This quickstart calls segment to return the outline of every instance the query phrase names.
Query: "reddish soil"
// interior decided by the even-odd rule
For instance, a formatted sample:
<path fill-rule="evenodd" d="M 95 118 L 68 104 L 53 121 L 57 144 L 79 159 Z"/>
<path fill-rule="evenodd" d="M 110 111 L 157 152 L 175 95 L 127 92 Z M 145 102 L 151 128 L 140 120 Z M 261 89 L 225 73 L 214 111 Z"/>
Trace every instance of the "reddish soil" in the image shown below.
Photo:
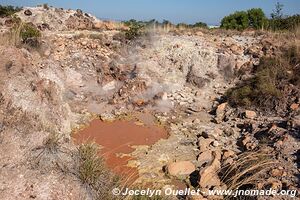
<path fill-rule="evenodd" d="M 74 136 L 76 143 L 90 142 L 93 141 L 100 145 L 102 148 L 100 154 L 105 158 L 107 166 L 113 171 L 121 176 L 130 182 L 134 180 L 138 177 L 138 173 L 136 169 L 126 166 L 128 160 L 134 159 L 128 155 L 122 156 L 122 154 L 129 154 L 135 150 L 131 147 L 134 145 L 152 145 L 162 138 L 167 138 L 167 132 L 163 128 L 152 125 L 143 126 L 134 124 L 134 121 L 126 121 L 104 122 L 98 119 L 96 119 L 91 122 L 89 126 L 75 134 Z"/>

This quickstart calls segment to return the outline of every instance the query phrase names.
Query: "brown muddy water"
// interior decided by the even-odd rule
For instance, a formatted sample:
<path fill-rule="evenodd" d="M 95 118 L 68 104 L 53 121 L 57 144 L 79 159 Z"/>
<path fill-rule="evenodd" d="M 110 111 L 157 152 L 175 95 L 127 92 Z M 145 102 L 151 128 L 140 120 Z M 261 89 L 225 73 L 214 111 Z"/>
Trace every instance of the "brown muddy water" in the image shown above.
<path fill-rule="evenodd" d="M 136 168 L 126 166 L 129 160 L 135 160 L 129 154 L 134 151 L 133 146 L 144 145 L 151 145 L 155 144 L 158 140 L 163 138 L 167 138 L 167 134 L 166 130 L 161 127 L 154 125 L 154 123 L 149 123 L 149 118 L 145 117 L 147 118 L 146 122 L 142 123 L 138 123 L 133 120 L 131 121 L 119 120 L 112 122 L 104 122 L 98 119 L 94 119 L 88 126 L 74 135 L 74 139 L 77 144 L 87 142 L 94 142 L 100 145 L 101 147 L 100 155 L 104 157 L 107 165 L 112 171 L 119 175 L 125 180 L 129 182 L 134 182 L 138 177 L 138 173 Z"/>

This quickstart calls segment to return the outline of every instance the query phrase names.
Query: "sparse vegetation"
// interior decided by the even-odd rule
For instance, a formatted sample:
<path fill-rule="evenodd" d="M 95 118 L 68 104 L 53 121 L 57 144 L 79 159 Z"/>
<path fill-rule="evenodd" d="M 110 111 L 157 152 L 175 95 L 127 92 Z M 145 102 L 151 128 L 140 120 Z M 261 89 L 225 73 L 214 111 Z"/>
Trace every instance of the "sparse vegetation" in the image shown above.
<path fill-rule="evenodd" d="M 222 177 L 222 181 L 226 184 L 228 189 L 246 189 L 245 186 L 251 186 L 255 188 L 257 184 L 261 179 L 277 162 L 273 154 L 261 151 L 256 151 L 252 152 L 245 152 L 239 155 L 236 161 L 231 165 L 224 166 L 221 171 Z M 252 189 L 254 188 L 247 188 Z"/>
<path fill-rule="evenodd" d="M 261 8 L 253 8 L 249 10 L 245 11 L 238 11 L 234 13 L 224 17 L 221 22 L 221 28 L 229 29 L 233 29 L 241 31 L 248 28 L 252 28 L 258 30 L 270 30 L 274 31 L 283 30 L 295 31 L 300 25 L 300 14 L 289 16 L 284 16 L 282 12 L 283 5 L 279 3 L 275 4 L 275 8 L 271 14 L 271 18 L 269 20 L 265 15 L 265 14 Z"/>
<path fill-rule="evenodd" d="M 135 39 L 143 34 L 143 30 L 145 26 L 143 23 L 135 21 L 136 20 L 131 20 L 125 23 L 125 24 L 129 26 L 129 29 L 125 31 L 125 35 L 126 39 L 131 40 Z"/>
<path fill-rule="evenodd" d="M 49 9 L 49 5 L 45 3 L 44 5 L 43 3 L 43 7 L 46 11 L 47 10 Z"/>
<path fill-rule="evenodd" d="M 98 155 L 98 149 L 96 145 L 94 144 L 83 144 L 78 148 L 80 162 L 79 171 L 79 177 L 83 183 L 91 185 L 95 184 L 98 180 L 98 179 L 101 175 L 102 171 L 104 170 L 103 161 Z"/>
<path fill-rule="evenodd" d="M 60 140 L 61 138 L 59 134 L 57 133 L 51 133 L 53 134 L 49 134 L 47 138 L 43 141 L 43 149 L 47 152 L 52 153 L 56 153 L 58 151 L 60 144 Z"/>
<path fill-rule="evenodd" d="M 0 17 L 5 17 L 13 15 L 15 13 L 20 11 L 21 9 L 22 8 L 12 6 L 8 5 L 10 6 L 4 6 L 0 5 Z"/>
<path fill-rule="evenodd" d="M 248 12 L 243 11 L 239 11 L 229 15 L 229 16 L 224 17 L 221 22 L 221 28 L 230 29 L 243 30 L 248 28 L 261 29 L 267 26 L 267 19 L 262 9 L 258 8 L 254 8 L 247 11 Z"/>
<path fill-rule="evenodd" d="M 262 58 L 259 65 L 254 72 L 254 76 L 244 81 L 236 87 L 227 91 L 226 95 L 231 105 L 236 106 L 236 105 L 248 107 L 255 106 L 261 109 L 271 111 L 271 110 L 276 111 L 277 107 L 282 109 L 287 106 L 289 93 L 287 93 L 287 87 L 293 91 L 293 88 L 299 87 L 299 62 L 300 56 L 299 51 L 296 47 L 292 47 L 287 50 L 282 57 L 276 58 Z M 299 95 L 299 91 L 294 93 Z"/>
<path fill-rule="evenodd" d="M 60 153 L 62 153 L 61 148 L 61 136 L 58 132 L 53 132 L 48 134 L 48 135 L 43 141 L 42 145 L 38 146 L 37 147 L 32 149 L 33 157 L 32 156 L 33 159 L 31 163 L 35 166 L 42 166 L 53 167 L 53 163 L 55 167 L 59 165 L 57 161 L 57 157 L 58 158 Z"/>
<path fill-rule="evenodd" d="M 26 23 L 22 25 L 20 31 L 20 35 L 23 43 L 27 44 L 31 44 L 31 46 L 35 46 L 37 45 L 36 43 L 38 39 L 41 35 L 40 31 L 32 24 L 28 23 Z"/>
<path fill-rule="evenodd" d="M 22 22 L 20 18 L 16 17 L 14 17 L 14 24 L 12 28 L 11 29 L 11 35 L 10 39 L 14 45 L 18 46 L 21 44 L 25 44 L 31 47 L 37 47 L 40 45 L 39 38 L 41 37 L 41 33 L 34 25 L 30 23 L 26 23 Z"/>
<path fill-rule="evenodd" d="M 116 199 L 112 194 L 111 190 L 119 185 L 119 178 L 113 174 L 104 166 L 104 162 L 102 158 L 98 156 L 99 150 L 98 145 L 91 143 L 83 144 L 78 148 L 78 176 L 82 183 L 88 186 L 94 195 L 96 199 Z"/>
<path fill-rule="evenodd" d="M 240 11 L 229 15 L 229 16 L 224 17 L 221 22 L 221 28 L 230 29 L 244 30 L 245 29 L 249 27 L 249 19 L 247 13 L 244 11 Z"/>
<path fill-rule="evenodd" d="M 177 29 L 175 28 L 184 29 L 203 28 L 208 28 L 207 24 L 203 22 L 197 22 L 194 24 L 179 23 L 176 25 L 175 25 L 171 22 L 168 20 L 163 20 L 163 22 L 160 22 L 154 19 L 147 21 L 137 21 L 133 19 L 132 19 L 128 21 L 123 21 L 124 25 L 128 26 L 129 30 L 125 31 L 126 37 L 126 38 L 130 40 L 135 38 L 143 34 L 147 29 L 159 28 L 163 29 L 166 28 Z"/>
<path fill-rule="evenodd" d="M 178 28 L 208 28 L 207 24 L 202 22 L 198 22 L 194 24 L 190 24 L 180 23 L 175 26 Z"/>
<path fill-rule="evenodd" d="M 206 191 L 210 189 L 264 189 L 278 183 L 278 191 L 298 188 L 298 153 L 300 93 L 300 50 L 297 35 L 290 31 L 298 23 L 299 15 L 287 23 L 279 3 L 271 19 L 267 19 L 262 10 L 257 8 L 235 13 L 224 18 L 222 29 L 206 29 L 208 25 L 200 21 L 194 24 L 182 23 L 175 25 L 167 19 L 160 23 L 156 20 L 144 21 L 129 20 L 116 29 L 114 22 L 97 21 L 94 17 L 79 10 L 75 11 L 51 8 L 46 5 L 36 8 L 27 8 L 19 15 L 24 21 L 12 14 L 0 21 L 2 40 L 7 42 L 1 46 L 2 56 L 0 106 L 0 134 L 1 150 L 8 153 L 0 159 L 3 164 L 1 173 L 5 189 L 3 198 L 18 198 L 19 193 L 14 192 L 16 188 L 29 188 L 21 194 L 29 198 L 38 198 L 49 192 L 38 185 L 46 183 L 58 199 L 108 199 L 157 200 L 180 198 L 202 198 L 179 195 L 173 197 L 139 195 L 125 197 L 112 195 L 112 188 L 145 189 L 149 187 L 158 189 L 184 187 Z M 105 147 L 104 157 L 100 156 L 97 144 L 84 143 L 77 146 L 70 141 L 69 133 L 79 128 L 82 122 L 85 129 L 76 142 L 93 139 Z M 94 121 L 87 127 L 89 120 L 96 118 L 97 114 L 88 114 L 93 111 L 103 118 L 99 128 L 109 134 L 106 138 L 94 138 L 94 134 L 84 134 L 94 130 Z M 145 135 L 137 135 L 145 140 L 132 140 L 135 134 L 125 120 L 140 127 L 154 130 L 157 134 L 150 138 Z M 105 125 L 124 130 L 125 137 L 119 137 Z M 164 126 L 168 132 L 162 135 L 156 129 L 155 125 Z M 107 124 L 105 118 L 123 121 L 119 124 Z M 50 27 L 40 41 L 41 33 L 44 25 Z M 268 28 L 274 30 L 288 29 L 283 32 L 272 32 L 263 30 Z M 229 89 L 223 99 L 224 90 L 237 83 L 236 87 Z M 11 35 L 16 46 L 7 43 Z M 120 174 L 122 180 L 112 173 L 110 168 Z M 239 77 L 233 76 L 239 68 Z M 239 32 L 250 27 L 250 31 Z M 218 198 L 205 196 L 202 192 L 203 198 Z M 38 48 L 31 51 L 29 46 Z M 287 48 L 292 43 L 297 46 Z"/>

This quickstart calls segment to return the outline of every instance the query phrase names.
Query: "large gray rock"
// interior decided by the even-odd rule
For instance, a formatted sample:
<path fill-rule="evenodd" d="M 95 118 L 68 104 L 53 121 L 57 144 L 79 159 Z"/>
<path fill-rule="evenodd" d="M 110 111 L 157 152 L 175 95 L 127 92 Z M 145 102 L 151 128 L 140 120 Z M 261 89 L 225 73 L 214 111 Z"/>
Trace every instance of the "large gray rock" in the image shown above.
<path fill-rule="evenodd" d="M 220 54 L 218 57 L 218 65 L 219 71 L 223 76 L 224 79 L 228 81 L 232 79 L 234 77 L 234 73 L 236 64 L 234 57 L 225 55 L 224 54 Z"/>

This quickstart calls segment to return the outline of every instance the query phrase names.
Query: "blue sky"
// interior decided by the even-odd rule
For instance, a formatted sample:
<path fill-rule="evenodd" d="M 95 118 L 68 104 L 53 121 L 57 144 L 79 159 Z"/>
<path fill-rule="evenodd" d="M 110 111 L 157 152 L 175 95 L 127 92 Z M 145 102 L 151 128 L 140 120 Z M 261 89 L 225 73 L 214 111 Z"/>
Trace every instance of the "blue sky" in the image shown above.
<path fill-rule="evenodd" d="M 160 21 L 167 19 L 174 23 L 184 22 L 187 23 L 194 23 L 198 21 L 202 21 L 212 25 L 219 23 L 223 16 L 227 15 L 232 12 L 238 10 L 246 10 L 250 8 L 259 7 L 263 9 L 268 17 L 270 15 L 276 2 L 281 2 L 284 6 L 283 12 L 288 15 L 300 13 L 300 0 L 88 0 L 75 0 L 71 1 L 63 0 L 46 0 L 42 1 L 36 0 L 0 0 L 0 4 L 20 6 L 34 6 L 40 4 L 47 3 L 51 6 L 75 9 L 79 8 L 85 11 L 93 14 L 100 18 L 104 19 L 125 20 L 133 18 L 140 20 L 156 19 Z"/>

